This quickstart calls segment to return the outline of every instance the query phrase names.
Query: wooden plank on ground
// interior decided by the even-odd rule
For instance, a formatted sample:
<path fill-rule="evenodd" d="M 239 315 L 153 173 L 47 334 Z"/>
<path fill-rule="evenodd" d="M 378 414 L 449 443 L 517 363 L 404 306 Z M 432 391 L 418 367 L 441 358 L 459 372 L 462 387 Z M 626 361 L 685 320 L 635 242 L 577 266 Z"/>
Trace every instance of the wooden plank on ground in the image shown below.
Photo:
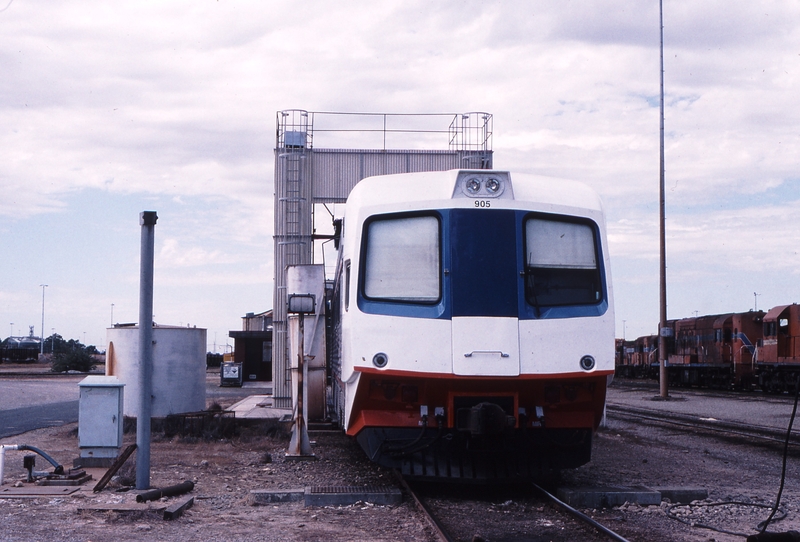
<path fill-rule="evenodd" d="M 94 492 L 99 492 L 104 488 L 114 475 L 122 466 L 127 460 L 138 445 L 134 443 L 127 447 L 93 489 Z"/>
<path fill-rule="evenodd" d="M 166 508 L 164 512 L 163 518 L 166 520 L 170 520 L 179 518 L 183 513 L 186 510 L 192 506 L 194 501 L 194 496 L 189 498 L 175 503 Z"/>
<path fill-rule="evenodd" d="M 70 486 L 34 486 L 10 487 L 0 487 L 0 498 L 33 498 L 49 496 L 63 496 L 70 495 L 75 492 L 79 491 L 80 487 Z"/>
<path fill-rule="evenodd" d="M 166 504 L 153 505 L 146 503 L 135 503 L 104 503 L 88 504 L 81 506 L 76 510 L 79 512 L 116 512 L 120 513 L 141 512 L 151 512 L 162 513 L 166 508 Z"/>

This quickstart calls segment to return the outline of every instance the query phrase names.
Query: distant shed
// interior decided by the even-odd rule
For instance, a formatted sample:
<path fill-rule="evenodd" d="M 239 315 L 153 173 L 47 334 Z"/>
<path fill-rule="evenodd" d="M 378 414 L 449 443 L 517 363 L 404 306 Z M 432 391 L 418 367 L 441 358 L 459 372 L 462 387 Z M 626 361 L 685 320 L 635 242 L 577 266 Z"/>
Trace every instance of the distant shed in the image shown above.
<path fill-rule="evenodd" d="M 269 310 L 258 314 L 249 313 L 242 317 L 242 331 L 229 331 L 229 337 L 234 338 L 234 346 L 233 361 L 242 363 L 244 381 L 272 381 L 273 343 L 273 311 Z"/>

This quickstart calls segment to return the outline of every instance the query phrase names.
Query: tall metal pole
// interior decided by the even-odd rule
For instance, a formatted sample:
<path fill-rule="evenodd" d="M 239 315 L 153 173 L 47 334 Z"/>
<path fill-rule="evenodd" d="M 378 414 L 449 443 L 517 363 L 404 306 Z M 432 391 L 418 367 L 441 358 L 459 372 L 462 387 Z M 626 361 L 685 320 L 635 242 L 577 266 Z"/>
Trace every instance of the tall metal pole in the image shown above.
<path fill-rule="evenodd" d="M 41 330 L 41 334 L 40 353 L 44 355 L 44 343 L 45 339 L 44 335 L 45 331 L 44 325 L 45 297 L 45 288 L 49 286 L 46 284 L 41 284 L 42 290 L 42 311 Z"/>
<path fill-rule="evenodd" d="M 660 203 L 660 313 L 659 338 L 659 361 L 660 397 L 665 398 L 669 397 L 667 370 L 667 307 L 666 284 L 666 252 L 665 229 L 665 168 L 664 145 L 664 81 L 663 28 L 663 0 L 659 0 L 660 29 Z"/>
<path fill-rule="evenodd" d="M 152 340 L 153 306 L 154 232 L 157 216 L 155 211 L 140 212 L 141 239 L 139 319 L 139 349 L 140 365 L 138 378 L 139 390 L 139 409 L 137 415 L 136 488 L 140 490 L 150 489 L 150 457 L 152 382 L 153 346 Z"/>

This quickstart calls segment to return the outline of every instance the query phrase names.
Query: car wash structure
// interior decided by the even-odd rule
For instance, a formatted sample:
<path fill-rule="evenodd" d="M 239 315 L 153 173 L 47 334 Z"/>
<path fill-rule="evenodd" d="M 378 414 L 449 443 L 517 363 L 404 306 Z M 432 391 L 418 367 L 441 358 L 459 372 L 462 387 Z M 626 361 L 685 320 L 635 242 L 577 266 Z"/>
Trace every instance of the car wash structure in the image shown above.
<path fill-rule="evenodd" d="M 273 391 L 274 407 L 289 408 L 292 403 L 291 371 L 288 351 L 287 286 L 286 267 L 313 263 L 315 240 L 326 238 L 314 234 L 314 204 L 344 203 L 353 187 L 362 179 L 375 175 L 458 169 L 492 169 L 492 115 L 484 112 L 426 114 L 348 113 L 284 110 L 277 112 L 276 125 L 274 200 L 274 250 Z M 315 139 L 322 141 L 331 135 L 338 142 L 345 141 L 354 148 L 315 148 Z"/>

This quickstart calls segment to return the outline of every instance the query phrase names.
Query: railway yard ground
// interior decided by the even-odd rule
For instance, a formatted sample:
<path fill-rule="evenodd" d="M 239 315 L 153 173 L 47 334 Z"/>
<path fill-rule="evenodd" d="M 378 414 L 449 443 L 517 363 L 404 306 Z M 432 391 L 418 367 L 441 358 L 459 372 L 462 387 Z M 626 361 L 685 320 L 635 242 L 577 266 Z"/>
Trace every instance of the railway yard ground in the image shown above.
<path fill-rule="evenodd" d="M 285 458 L 289 437 L 280 424 L 266 422 L 250 426 L 238 426 L 237 435 L 168 436 L 154 428 L 151 452 L 151 485 L 159 488 L 189 480 L 195 483 L 192 492 L 144 504 L 135 503 L 135 491 L 120 491 L 134 476 L 134 454 L 110 485 L 96 494 L 91 490 L 106 469 L 86 469 L 95 478 L 70 495 L 44 495 L 22 498 L 0 498 L 0 540 L 124 541 L 129 540 L 361 540 L 435 541 L 439 539 L 407 493 L 400 504 L 382 505 L 362 501 L 347 505 L 305 506 L 303 502 L 260 504 L 253 491 L 302 489 L 309 487 L 400 487 L 392 472 L 369 462 L 357 444 L 336 430 L 310 431 L 315 460 L 296 461 Z M 669 502 L 647 506 L 632 503 L 581 510 L 630 541 L 734 541 L 756 532 L 756 525 L 767 517 L 780 485 L 783 444 L 723 427 L 721 433 L 712 427 L 725 421 L 750 426 L 772 426 L 775 434 L 786 430 L 792 410 L 792 397 L 755 394 L 730 394 L 697 390 L 671 390 L 671 401 L 653 400 L 659 391 L 653 382 L 616 380 L 609 391 L 607 424 L 596 435 L 591 464 L 566 472 L 548 488 L 704 488 L 709 498 L 676 508 Z M 529 487 L 503 488 L 411 484 L 454 540 L 551 541 L 606 540 L 592 528 L 578 523 Z M 0 439 L 0 444 L 25 444 L 40 448 L 68 467 L 78 455 L 77 423 L 67 423 Z M 770 532 L 800 531 L 800 454 L 795 440 L 790 446 L 782 507 L 787 517 L 770 525 Z M 25 478 L 21 451 L 6 452 L 4 489 Z M 174 520 L 164 520 L 161 509 L 193 497 L 193 505 Z M 212 399 L 225 409 L 239 398 L 223 395 Z M 17 381 L 0 376 L 0 388 L 7 389 Z M 125 446 L 136 441 L 135 431 L 124 434 Z M 37 456 L 37 470 L 50 466 Z M 215 386 L 215 375 L 209 373 L 209 386 Z M 728 533 L 702 528 L 701 524 L 715 527 Z M 673 414 L 668 420 L 658 416 L 665 412 Z"/>

